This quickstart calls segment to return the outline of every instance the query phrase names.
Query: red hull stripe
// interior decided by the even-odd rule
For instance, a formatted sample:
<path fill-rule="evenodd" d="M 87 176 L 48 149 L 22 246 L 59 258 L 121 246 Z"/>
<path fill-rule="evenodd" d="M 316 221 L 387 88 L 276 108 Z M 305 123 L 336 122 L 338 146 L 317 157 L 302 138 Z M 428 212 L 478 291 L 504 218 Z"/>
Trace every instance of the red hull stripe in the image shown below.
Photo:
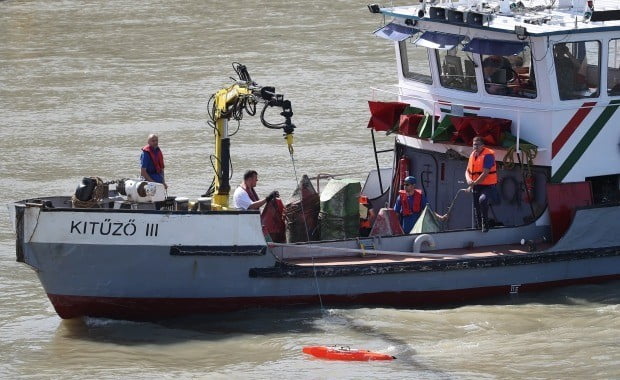
<path fill-rule="evenodd" d="M 134 320 L 149 320 L 185 316 L 193 314 L 207 314 L 240 310 L 261 307 L 320 306 L 319 295 L 307 296 L 273 297 L 247 297 L 202 299 L 194 298 L 128 298 L 79 296 L 47 294 L 60 318 L 66 319 L 86 316 Z M 620 274 L 522 285 L 512 290 L 510 285 L 457 290 L 406 292 L 387 292 L 353 295 L 321 295 L 323 303 L 327 305 L 370 305 L 381 306 L 414 307 L 465 303 L 469 301 L 487 297 L 505 296 L 513 292 L 532 292 L 554 287 L 590 283 L 598 283 L 620 279 Z"/>
<path fill-rule="evenodd" d="M 596 104 L 596 102 L 585 102 L 573 116 L 562 130 L 555 139 L 552 144 L 552 159 L 558 153 L 581 123 L 585 118 L 591 111 Z"/>

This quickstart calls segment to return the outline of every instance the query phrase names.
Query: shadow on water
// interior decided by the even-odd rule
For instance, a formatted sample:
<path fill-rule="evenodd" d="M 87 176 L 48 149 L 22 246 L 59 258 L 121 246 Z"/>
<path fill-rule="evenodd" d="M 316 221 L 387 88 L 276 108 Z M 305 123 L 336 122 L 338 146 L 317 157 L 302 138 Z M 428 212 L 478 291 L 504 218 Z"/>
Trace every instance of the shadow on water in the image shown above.
<path fill-rule="evenodd" d="M 363 336 L 376 338 L 393 346 L 394 350 L 391 354 L 395 356 L 401 363 L 407 366 L 413 367 L 424 372 L 437 374 L 439 371 L 426 365 L 415 359 L 417 353 L 408 340 L 403 337 L 388 333 L 376 327 L 363 322 L 347 314 L 347 309 L 329 311 L 330 317 L 340 318 L 349 329 Z"/>
<path fill-rule="evenodd" d="M 373 310 L 350 308 L 321 310 L 313 307 L 313 309 L 263 309 L 204 316 L 193 316 L 146 322 L 140 322 L 94 318 L 63 320 L 57 329 L 56 340 L 58 344 L 66 339 L 131 347 L 146 345 L 155 345 L 162 346 L 193 341 L 216 342 L 254 336 L 285 336 L 299 349 L 306 345 L 339 345 L 348 346 L 351 341 L 358 342 L 349 347 L 367 349 L 365 341 L 389 347 L 389 353 L 397 358 L 400 366 L 421 371 L 433 377 L 441 377 L 442 371 L 432 368 L 416 359 L 417 352 L 406 338 L 389 332 L 392 329 L 372 325 L 372 319 L 359 318 L 358 311 Z"/>
<path fill-rule="evenodd" d="M 96 318 L 88 318 L 63 320 L 59 326 L 58 333 L 69 339 L 78 339 L 114 343 L 122 345 L 160 344 L 164 345 L 179 343 L 191 340 L 208 340 L 213 341 L 232 338 L 236 336 L 253 335 L 288 334 L 310 334 L 322 331 L 314 325 L 314 321 L 321 319 L 323 315 L 321 311 L 316 309 L 255 309 L 251 310 L 210 315 L 198 315 L 142 322 Z"/>

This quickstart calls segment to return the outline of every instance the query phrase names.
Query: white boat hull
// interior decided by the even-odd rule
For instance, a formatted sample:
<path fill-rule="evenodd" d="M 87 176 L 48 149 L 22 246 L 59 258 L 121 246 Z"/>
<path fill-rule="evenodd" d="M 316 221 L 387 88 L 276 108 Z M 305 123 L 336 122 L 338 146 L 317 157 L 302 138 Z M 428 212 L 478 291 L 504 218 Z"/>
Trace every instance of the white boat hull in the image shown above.
<path fill-rule="evenodd" d="M 569 230 L 554 249 L 514 255 L 440 255 L 443 251 L 463 246 L 467 243 L 518 241 L 519 237 L 533 241 L 546 228 L 533 225 L 516 228 L 500 228 L 485 234 L 477 231 L 457 231 L 434 234 L 437 251 L 394 260 L 389 252 L 406 254 L 415 237 L 407 235 L 374 239 L 376 249 L 360 259 L 356 239 L 337 242 L 268 245 L 263 238 L 257 213 L 178 214 L 166 212 L 56 210 L 19 205 L 17 213 L 18 259 L 34 268 L 57 312 L 63 318 L 86 316 L 137 319 L 148 319 L 198 313 L 208 313 L 258 307 L 276 307 L 298 305 L 371 305 L 420 306 L 463 302 L 483 297 L 514 294 L 553 286 L 620 279 L 620 243 L 615 235 L 602 242 L 600 236 L 609 236 L 615 227 L 610 224 L 595 236 L 600 244 L 579 235 L 580 245 L 570 239 L 577 234 Z M 579 210 L 574 226 L 597 220 L 604 226 L 604 221 L 620 217 L 620 207 Z M 122 223 L 121 236 L 100 234 L 98 223 Z"/>

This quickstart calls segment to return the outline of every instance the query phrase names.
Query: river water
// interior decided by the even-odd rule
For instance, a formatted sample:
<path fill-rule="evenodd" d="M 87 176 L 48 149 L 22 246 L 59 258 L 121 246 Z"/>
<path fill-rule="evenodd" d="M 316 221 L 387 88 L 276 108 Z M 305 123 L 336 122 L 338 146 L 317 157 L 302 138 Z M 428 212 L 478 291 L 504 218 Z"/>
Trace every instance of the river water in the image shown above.
<path fill-rule="evenodd" d="M 273 86 L 293 102 L 295 132 L 294 166 L 280 132 L 263 128 L 256 117 L 246 117 L 232 140 L 233 185 L 240 181 L 242 171 L 254 167 L 260 173 L 259 194 L 278 189 L 286 200 L 301 174 L 346 173 L 352 178 L 362 178 L 373 165 L 366 101 L 370 99 L 395 100 L 392 96 L 373 93 L 372 87 L 390 88 L 395 81 L 394 47 L 370 34 L 383 20 L 368 13 L 365 3 L 339 0 L 292 1 L 140 1 L 0 1 L 0 203 L 49 194 L 71 194 L 83 176 L 98 176 L 107 180 L 137 176 L 139 151 L 149 133 L 158 132 L 167 163 L 167 181 L 172 195 L 197 198 L 213 179 L 208 156 L 212 151 L 211 133 L 206 123 L 208 97 L 219 88 L 231 83 L 233 61 L 245 64 L 256 83 Z M 3 206 L 0 217 L 0 378 L 6 378 L 351 378 L 495 379 L 620 378 L 620 283 L 563 288 L 541 294 L 491 300 L 479 305 L 427 310 L 369 308 L 329 309 L 316 308 L 254 311 L 144 323 L 98 319 L 63 321 L 55 314 L 32 269 L 15 262 L 14 237 L 7 210 Z M 396 361 L 380 363 L 325 362 L 302 355 L 302 346 L 339 344 L 389 353 L 397 357 Z M 381 136 L 378 148 L 390 148 L 390 137 Z M 382 163 L 390 165 L 390 157 L 382 157 Z M 269 120 L 279 121 L 275 111 Z"/>

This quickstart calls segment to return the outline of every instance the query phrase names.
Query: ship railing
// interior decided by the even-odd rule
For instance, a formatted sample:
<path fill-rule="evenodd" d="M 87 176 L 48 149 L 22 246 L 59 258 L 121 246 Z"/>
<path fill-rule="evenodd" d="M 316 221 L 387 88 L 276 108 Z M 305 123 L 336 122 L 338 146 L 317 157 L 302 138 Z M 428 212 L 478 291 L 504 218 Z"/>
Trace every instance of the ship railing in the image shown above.
<path fill-rule="evenodd" d="M 412 99 L 418 100 L 422 103 L 432 104 L 433 116 L 437 116 L 443 113 L 455 116 L 463 116 L 464 109 L 489 110 L 512 113 L 516 113 L 516 120 L 514 120 L 516 131 L 515 135 L 516 139 L 516 144 L 515 149 L 517 153 L 521 153 L 520 147 L 521 125 L 521 119 L 523 114 L 532 114 L 532 113 L 568 111 L 576 109 L 574 104 L 565 106 L 548 108 L 523 109 L 512 106 L 490 105 L 481 106 L 480 103 L 476 104 L 463 104 L 438 100 L 423 96 L 403 93 L 402 86 L 396 85 L 399 91 L 393 91 L 371 87 L 373 100 L 377 92 L 398 96 L 399 98 Z M 593 105 L 582 105 L 578 108 L 588 109 L 595 108 L 605 108 L 609 105 L 597 103 Z M 431 130 L 433 136 L 435 132 L 436 122 L 436 117 L 431 117 Z M 443 106 L 450 106 L 450 112 L 444 112 L 438 107 Z M 546 149 L 538 147 L 539 151 Z"/>

